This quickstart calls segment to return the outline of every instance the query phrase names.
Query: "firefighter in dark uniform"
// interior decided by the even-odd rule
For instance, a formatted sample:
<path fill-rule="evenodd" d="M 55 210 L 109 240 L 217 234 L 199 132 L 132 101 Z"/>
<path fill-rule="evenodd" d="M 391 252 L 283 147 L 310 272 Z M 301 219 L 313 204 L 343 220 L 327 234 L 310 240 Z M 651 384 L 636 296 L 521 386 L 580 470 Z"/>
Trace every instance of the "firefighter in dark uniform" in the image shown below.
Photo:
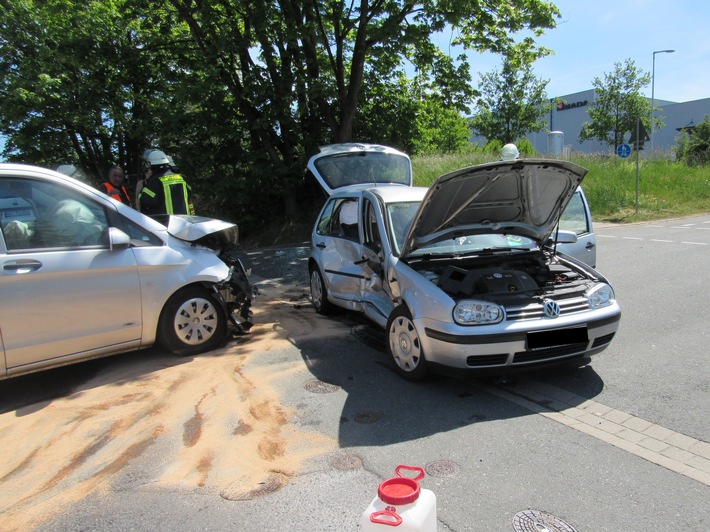
<path fill-rule="evenodd" d="M 130 206 L 131 204 L 130 198 L 124 184 L 125 176 L 123 169 L 119 166 L 112 166 L 108 174 L 108 180 L 98 186 L 98 190 L 120 202 Z"/>
<path fill-rule="evenodd" d="M 177 214 L 195 215 L 195 212 L 191 195 L 191 189 L 181 174 L 173 173 L 170 161 L 163 151 L 157 150 L 150 150 L 143 154 L 149 166 L 149 170 L 146 174 L 147 178 L 139 196 L 140 211 L 149 216 L 160 219 L 166 215 Z"/>

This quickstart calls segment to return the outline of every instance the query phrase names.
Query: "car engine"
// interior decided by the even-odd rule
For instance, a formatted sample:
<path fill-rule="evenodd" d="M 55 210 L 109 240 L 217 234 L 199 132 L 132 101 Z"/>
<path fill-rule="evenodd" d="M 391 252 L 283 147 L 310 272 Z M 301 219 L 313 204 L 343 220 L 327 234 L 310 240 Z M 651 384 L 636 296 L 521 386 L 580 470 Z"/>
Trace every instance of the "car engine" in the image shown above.
<path fill-rule="evenodd" d="M 430 262 L 426 265 L 421 263 L 415 267 L 420 273 L 433 282 L 454 299 L 475 298 L 499 302 L 528 299 L 541 296 L 571 297 L 579 295 L 588 289 L 593 283 L 583 271 L 558 260 L 556 256 L 540 254 L 531 258 L 512 259 L 501 261 L 499 257 L 494 261 L 486 258 L 462 259 L 454 264 L 435 266 Z"/>

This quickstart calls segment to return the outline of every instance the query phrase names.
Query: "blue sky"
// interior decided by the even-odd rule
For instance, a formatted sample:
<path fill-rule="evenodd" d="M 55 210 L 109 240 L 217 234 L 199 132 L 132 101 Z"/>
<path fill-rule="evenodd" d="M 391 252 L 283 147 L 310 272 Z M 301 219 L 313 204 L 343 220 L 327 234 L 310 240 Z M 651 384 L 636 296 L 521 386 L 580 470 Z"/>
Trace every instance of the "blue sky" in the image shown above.
<path fill-rule="evenodd" d="M 562 15 L 556 28 L 547 32 L 537 43 L 555 51 L 554 55 L 538 60 L 533 67 L 536 76 L 548 81 L 547 92 L 549 97 L 561 96 L 593 88 L 593 81 L 596 76 L 603 80 L 605 74 L 613 72 L 615 63 L 631 58 L 639 69 L 652 73 L 653 51 L 675 49 L 674 53 L 656 54 L 654 93 L 656 99 L 682 102 L 710 97 L 710 2 L 702 0 L 596 0 L 589 2 L 581 0 L 554 0 Z M 471 57 L 474 82 L 478 83 L 478 72 L 484 73 L 500 68 L 501 62 L 498 56 L 484 54 Z M 650 83 L 643 93 L 650 98 L 652 89 Z"/>

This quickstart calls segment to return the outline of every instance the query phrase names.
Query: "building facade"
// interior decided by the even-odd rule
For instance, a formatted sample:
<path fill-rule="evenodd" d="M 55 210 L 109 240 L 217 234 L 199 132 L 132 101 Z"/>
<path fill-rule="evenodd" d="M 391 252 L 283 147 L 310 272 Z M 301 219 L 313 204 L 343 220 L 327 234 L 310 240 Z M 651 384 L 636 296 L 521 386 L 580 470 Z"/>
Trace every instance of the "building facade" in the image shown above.
<path fill-rule="evenodd" d="M 556 155 L 565 152 L 598 153 L 608 153 L 612 150 L 604 143 L 598 141 L 586 140 L 580 143 L 579 136 L 583 123 L 589 121 L 588 110 L 591 104 L 596 100 L 597 94 L 595 90 L 591 89 L 586 91 L 560 96 L 565 103 L 557 106 L 549 113 L 549 130 L 530 134 L 526 137 L 539 153 Z M 703 121 L 706 115 L 710 115 L 710 98 L 703 99 L 680 103 L 655 99 L 654 104 L 657 109 L 655 117 L 664 121 L 664 126 L 653 133 L 653 151 L 670 155 L 677 142 L 677 138 L 685 128 L 691 128 Z M 651 142 L 646 142 L 644 148 L 649 151 Z M 629 142 L 629 134 L 627 133 L 623 141 Z"/>

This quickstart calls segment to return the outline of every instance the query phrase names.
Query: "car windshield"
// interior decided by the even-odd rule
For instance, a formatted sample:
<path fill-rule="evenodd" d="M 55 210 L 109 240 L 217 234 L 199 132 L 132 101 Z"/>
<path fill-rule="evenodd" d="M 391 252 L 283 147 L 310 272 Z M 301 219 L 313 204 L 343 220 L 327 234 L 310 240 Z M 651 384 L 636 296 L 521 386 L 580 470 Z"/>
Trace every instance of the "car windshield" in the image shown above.
<path fill-rule="evenodd" d="M 455 238 L 437 242 L 414 250 L 409 256 L 414 257 L 428 255 L 439 255 L 443 256 L 505 251 L 508 252 L 516 250 L 524 251 L 537 249 L 537 245 L 534 240 L 521 236 L 509 234 L 474 234 L 470 235 L 460 234 Z M 387 205 L 387 212 L 394 252 L 398 256 L 401 250 L 413 219 L 420 205 L 420 201 L 391 203 Z"/>
<path fill-rule="evenodd" d="M 315 161 L 315 165 L 319 173 L 332 189 L 349 185 L 371 183 L 394 183 L 407 185 L 411 183 L 410 168 L 409 160 L 405 157 L 393 154 L 372 152 L 359 152 L 355 153 L 344 153 L 320 158 Z"/>

